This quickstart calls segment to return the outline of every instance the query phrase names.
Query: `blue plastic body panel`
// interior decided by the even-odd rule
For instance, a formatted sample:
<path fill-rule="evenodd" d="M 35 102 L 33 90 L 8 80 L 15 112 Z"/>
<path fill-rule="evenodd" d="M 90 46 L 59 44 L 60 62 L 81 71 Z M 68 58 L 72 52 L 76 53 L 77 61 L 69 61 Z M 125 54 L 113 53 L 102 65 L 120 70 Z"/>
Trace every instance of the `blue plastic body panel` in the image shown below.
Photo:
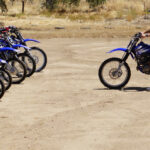
<path fill-rule="evenodd" d="M 33 42 L 40 43 L 38 40 L 32 39 L 24 39 L 24 42 L 32 41 Z"/>
<path fill-rule="evenodd" d="M 144 53 L 145 53 L 149 54 L 150 52 L 150 45 L 143 43 L 145 42 L 140 42 L 134 49 L 134 50 L 136 53 L 136 55 L 140 55 Z"/>
<path fill-rule="evenodd" d="M 110 53 L 118 51 L 122 51 L 127 52 L 128 49 L 126 48 L 118 48 L 114 49 L 108 52 L 109 53 Z"/>
<path fill-rule="evenodd" d="M 7 63 L 5 60 L 1 59 L 0 58 L 0 63 L 5 64 Z"/>
<path fill-rule="evenodd" d="M 8 51 L 6 50 L 11 51 L 18 52 L 19 50 L 9 47 L 2 47 L 4 48 L 0 48 L 0 51 Z"/>
<path fill-rule="evenodd" d="M 26 49 L 30 49 L 30 48 L 21 44 L 15 44 L 17 45 L 13 45 L 12 44 L 13 48 L 17 48 L 22 47 Z"/>

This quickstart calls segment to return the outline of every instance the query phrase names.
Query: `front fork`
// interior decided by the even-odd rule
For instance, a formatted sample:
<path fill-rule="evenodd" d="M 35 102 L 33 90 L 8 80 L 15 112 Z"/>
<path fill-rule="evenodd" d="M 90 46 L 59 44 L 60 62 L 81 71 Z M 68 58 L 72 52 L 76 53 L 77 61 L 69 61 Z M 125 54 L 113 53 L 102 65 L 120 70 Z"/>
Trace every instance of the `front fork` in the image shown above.
<path fill-rule="evenodd" d="M 120 63 L 119 64 L 117 71 L 119 71 L 124 64 L 124 61 L 125 63 L 129 56 L 129 53 L 127 52 L 126 51 L 122 58 L 122 62 Z"/>
<path fill-rule="evenodd" d="M 25 49 L 24 53 L 32 57 L 33 57 L 29 50 L 30 49 L 23 48 Z M 24 42 L 20 43 L 25 46 L 26 46 L 28 45 Z"/>
<path fill-rule="evenodd" d="M 122 58 L 122 62 L 126 62 L 127 58 L 128 60 L 129 55 L 128 51 L 127 53 L 126 51 Z"/>
<path fill-rule="evenodd" d="M 39 60 L 38 56 L 34 55 L 29 51 L 31 50 L 25 49 L 25 52 L 23 53 L 25 53 L 33 58 L 36 64 L 38 64 Z"/>

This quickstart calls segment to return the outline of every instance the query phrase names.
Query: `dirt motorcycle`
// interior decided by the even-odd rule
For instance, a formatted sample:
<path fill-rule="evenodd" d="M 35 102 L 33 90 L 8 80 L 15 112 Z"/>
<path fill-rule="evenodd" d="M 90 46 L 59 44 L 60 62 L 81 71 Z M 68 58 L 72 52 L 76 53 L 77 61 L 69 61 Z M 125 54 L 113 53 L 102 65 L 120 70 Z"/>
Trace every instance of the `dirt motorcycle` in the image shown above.
<path fill-rule="evenodd" d="M 118 51 L 123 51 L 124 53 L 123 57 L 121 58 L 115 58 L 115 57 L 105 60 L 100 66 L 98 74 L 100 80 L 103 85 L 110 89 L 120 89 L 124 87 L 128 82 L 130 79 L 131 75 L 131 71 L 129 66 L 126 61 L 127 61 L 128 57 L 130 56 L 136 61 L 137 65 L 136 69 L 142 73 L 150 75 L 150 45 L 149 45 L 145 43 L 141 40 L 142 34 L 140 33 L 138 33 L 134 35 L 128 45 L 127 48 L 117 48 L 110 51 L 107 53 L 110 53 Z"/>
<path fill-rule="evenodd" d="M 3 83 L 6 91 L 7 90 L 11 87 L 12 82 L 12 78 L 10 73 L 8 73 L 10 72 L 6 70 L 6 69 L 8 65 L 8 63 L 4 60 L 0 59 L 0 79 Z"/>
<path fill-rule="evenodd" d="M 19 83 L 20 83 L 25 79 L 26 75 L 26 68 L 23 62 L 19 59 L 17 55 L 19 51 L 19 50 L 9 47 L 3 47 L 1 44 L 0 46 L 0 59 L 5 60 L 7 62 L 4 68 L 5 70 L 9 71 L 10 74 L 12 78 L 12 83 L 16 84 Z"/>
<path fill-rule="evenodd" d="M 47 63 L 47 56 L 45 52 L 41 48 L 33 46 L 34 47 L 30 47 L 30 49 L 23 48 L 25 49 L 25 52 L 23 52 L 27 54 L 32 57 L 33 57 L 34 61 L 35 59 L 36 65 L 36 72 L 40 72 L 41 71 L 46 67 Z M 27 42 L 31 41 L 32 42 L 40 43 L 39 41 L 32 39 L 24 39 L 21 33 L 17 27 L 13 26 L 8 26 L 10 27 L 6 27 L 5 30 L 9 31 L 11 35 L 10 35 L 12 39 L 13 39 L 16 44 L 20 44 L 26 46 L 27 46 Z"/>
<path fill-rule="evenodd" d="M 19 52 L 17 55 L 18 58 L 25 64 L 26 68 L 26 76 L 29 77 L 35 72 L 36 68 L 36 64 L 34 60 L 31 56 L 26 53 Z M 5 29 L 0 29 L 0 44 L 4 47 L 10 47 L 15 49 L 19 49 L 21 47 L 25 49 L 30 50 L 30 48 L 21 44 L 15 44 Z"/>

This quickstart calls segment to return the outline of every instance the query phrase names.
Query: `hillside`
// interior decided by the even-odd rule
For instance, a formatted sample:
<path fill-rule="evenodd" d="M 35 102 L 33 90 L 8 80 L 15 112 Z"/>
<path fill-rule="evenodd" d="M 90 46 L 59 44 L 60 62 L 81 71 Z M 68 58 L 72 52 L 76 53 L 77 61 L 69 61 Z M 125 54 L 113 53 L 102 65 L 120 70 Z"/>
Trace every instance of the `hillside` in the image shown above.
<path fill-rule="evenodd" d="M 95 8 L 96 9 L 90 9 L 88 4 L 83 0 L 78 7 L 74 7 L 71 9 L 66 8 L 66 12 L 57 12 L 57 10 L 53 12 L 49 12 L 41 8 L 41 0 L 33 0 L 32 4 L 28 0 L 25 6 L 25 13 L 21 15 L 21 2 L 17 1 L 12 5 L 10 1 L 7 1 L 8 8 L 8 12 L 5 14 L 0 16 L 1 23 L 5 25 L 5 26 L 10 25 L 14 25 L 24 30 L 23 32 L 28 36 L 32 36 L 39 37 L 50 37 L 48 38 L 55 37 L 125 37 L 130 36 L 137 32 L 144 30 L 148 28 L 150 23 L 149 16 L 149 12 L 148 12 L 150 5 L 150 0 L 107 0 L 105 4 Z"/>

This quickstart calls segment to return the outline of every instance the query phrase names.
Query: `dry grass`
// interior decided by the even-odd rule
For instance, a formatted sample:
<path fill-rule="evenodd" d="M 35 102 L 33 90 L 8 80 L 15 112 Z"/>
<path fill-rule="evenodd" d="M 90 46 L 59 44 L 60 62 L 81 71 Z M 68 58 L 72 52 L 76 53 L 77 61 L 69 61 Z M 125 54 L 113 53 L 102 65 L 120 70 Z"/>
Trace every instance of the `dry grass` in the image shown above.
<path fill-rule="evenodd" d="M 26 2 L 25 13 L 27 15 L 43 15 L 47 17 L 64 18 L 62 19 L 67 18 L 71 20 L 71 21 L 78 20 L 82 22 L 83 21 L 99 21 L 103 20 L 122 19 L 126 19 L 127 21 L 131 21 L 139 16 L 141 16 L 145 14 L 150 8 L 150 0 L 107 0 L 105 4 L 101 6 L 97 7 L 93 12 L 93 9 L 90 9 L 88 3 L 83 0 L 81 0 L 81 2 L 79 6 L 77 7 L 73 7 L 69 8 L 65 6 L 61 5 L 59 7 L 56 11 L 52 13 L 41 9 L 41 6 L 42 0 L 33 0 L 33 3 L 28 2 L 27 4 Z M 10 1 L 7 2 L 8 6 L 8 15 L 13 16 L 20 17 L 18 18 L 23 17 L 21 14 L 21 3 L 20 1 L 16 1 L 13 6 L 11 5 Z"/>
<path fill-rule="evenodd" d="M 29 2 L 31 1 L 27 1 L 26 5 L 25 3 L 25 13 L 28 14 L 35 15 L 39 14 L 39 13 L 41 10 L 41 0 L 33 0 L 33 3 Z M 11 14 L 20 14 L 22 9 L 21 5 L 21 1 L 16 0 L 12 6 L 12 3 L 9 1 L 11 0 L 7 0 L 8 12 L 9 16 Z"/>
<path fill-rule="evenodd" d="M 145 14 L 145 10 L 149 9 L 150 0 L 147 0 L 145 6 L 142 0 L 108 0 L 101 8 L 97 8 L 96 11 L 89 10 L 88 4 L 82 1 L 82 2 L 78 8 L 72 8 L 72 10 L 67 9 L 66 12 L 61 13 L 61 11 L 57 12 L 50 12 L 41 10 L 40 5 L 40 1 L 34 1 L 34 6 L 29 3 L 26 4 L 25 14 L 21 14 L 20 2 L 16 2 L 13 7 L 10 7 L 12 5 L 9 3 L 9 10 L 8 14 L 4 16 L 0 16 L 0 20 L 6 25 L 14 25 L 22 29 L 24 34 L 28 37 L 39 38 L 65 37 L 125 37 L 130 36 L 137 32 L 144 30 L 149 27 L 150 21 L 139 24 L 137 20 L 134 24 L 134 21 L 136 18 Z M 60 30 L 56 30 L 55 27 L 64 27 L 65 29 Z"/>
<path fill-rule="evenodd" d="M 107 12 L 108 14 L 112 14 L 113 12 L 113 15 L 111 15 L 111 18 L 115 19 L 117 18 L 121 19 L 125 19 L 129 21 L 133 20 L 134 19 L 139 16 L 143 15 L 148 8 L 145 7 L 145 3 L 141 0 L 129 0 L 131 1 L 127 0 L 108 0 L 105 5 L 104 8 L 105 6 L 105 13 Z M 149 0 L 147 0 L 146 2 L 147 4 Z M 110 18 L 110 15 L 109 16 Z"/>

